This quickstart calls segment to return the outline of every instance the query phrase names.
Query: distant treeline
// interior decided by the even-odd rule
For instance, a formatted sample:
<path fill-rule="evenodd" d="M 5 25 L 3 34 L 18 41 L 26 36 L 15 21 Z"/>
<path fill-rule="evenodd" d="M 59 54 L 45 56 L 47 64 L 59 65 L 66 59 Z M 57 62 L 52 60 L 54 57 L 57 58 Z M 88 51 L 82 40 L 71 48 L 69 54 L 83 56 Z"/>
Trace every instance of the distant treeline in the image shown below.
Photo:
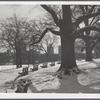
<path fill-rule="evenodd" d="M 38 63 L 47 62 L 46 55 L 44 54 L 36 54 L 38 53 L 33 54 L 28 52 L 24 53 L 22 53 L 22 64 L 29 64 Z M 12 56 L 8 54 L 10 53 L 7 52 L 5 53 L 0 53 L 0 65 L 14 64 L 15 64 L 15 62 Z M 49 57 L 48 62 L 53 61 L 61 60 L 61 57 L 57 54 L 53 54 L 49 55 Z"/>
<path fill-rule="evenodd" d="M 58 54 L 50 54 L 49 56 L 48 62 L 46 56 L 45 54 L 40 54 L 35 52 L 33 55 L 33 53 L 25 52 L 23 53 L 22 54 L 22 64 L 29 64 L 27 63 L 31 64 L 38 63 L 49 62 L 53 61 L 57 61 L 61 60 L 61 56 Z M 6 52 L 4 53 L 0 53 L 0 65 L 15 64 L 15 62 L 12 56 L 8 54 L 10 53 Z M 86 57 L 85 53 L 80 52 L 79 54 L 79 52 L 75 52 L 75 56 L 77 60 L 85 59 L 85 55 Z M 94 52 L 93 54 L 93 58 L 98 58 L 99 58 L 100 56 L 99 54 L 98 57 L 97 56 Z"/>

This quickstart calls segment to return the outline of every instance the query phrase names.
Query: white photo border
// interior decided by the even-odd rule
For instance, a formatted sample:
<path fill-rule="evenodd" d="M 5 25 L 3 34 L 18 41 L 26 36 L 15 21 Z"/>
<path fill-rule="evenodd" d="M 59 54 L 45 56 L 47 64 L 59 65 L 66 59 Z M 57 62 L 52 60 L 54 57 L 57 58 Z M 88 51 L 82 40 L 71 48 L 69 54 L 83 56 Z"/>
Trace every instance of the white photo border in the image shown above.
<path fill-rule="evenodd" d="M 87 94 L 83 93 L 85 94 L 81 93 L 58 93 L 60 94 L 56 93 L 0 93 L 0 99 L 100 99 L 100 94 Z M 37 5 L 42 4 L 48 4 L 53 5 L 51 4 L 62 5 L 60 4 L 69 5 L 100 5 L 100 1 L 0 1 L 0 5 L 12 5 L 16 4 L 23 5 L 34 5 L 39 4 Z"/>

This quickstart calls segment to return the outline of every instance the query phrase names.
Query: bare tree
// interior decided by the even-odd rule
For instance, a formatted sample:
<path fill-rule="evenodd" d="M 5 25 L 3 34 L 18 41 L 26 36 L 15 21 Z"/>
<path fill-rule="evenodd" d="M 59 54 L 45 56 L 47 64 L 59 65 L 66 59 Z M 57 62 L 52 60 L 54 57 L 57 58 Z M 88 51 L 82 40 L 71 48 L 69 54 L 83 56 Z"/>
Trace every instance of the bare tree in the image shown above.
<path fill-rule="evenodd" d="M 13 17 L 8 18 L 5 20 L 1 20 L 0 25 L 1 28 L 0 29 L 1 33 L 0 36 L 1 34 L 0 38 L 3 46 L 8 50 L 9 50 L 9 51 L 16 63 L 17 67 L 17 68 L 22 67 L 22 52 L 24 48 L 25 50 L 27 43 L 28 45 L 29 37 L 29 24 L 26 20 L 26 19 L 18 17 L 15 13 L 13 16 Z"/>
<path fill-rule="evenodd" d="M 74 6 L 73 9 L 73 13 L 72 11 L 73 14 L 71 15 L 75 16 L 72 18 L 76 21 L 78 16 L 84 16 L 88 15 L 89 16 L 94 15 L 88 19 L 88 18 L 84 20 L 82 24 L 87 27 L 88 26 L 92 26 L 97 24 L 100 19 L 100 15 L 98 16 L 97 17 L 96 14 L 98 15 L 99 13 L 99 11 L 100 7 L 95 5 L 80 5 L 78 6 Z M 84 48 L 86 51 L 86 61 L 92 61 L 92 51 L 98 41 L 97 40 L 99 39 L 95 38 L 88 37 L 93 35 L 94 37 L 98 34 L 94 34 L 97 33 L 97 32 L 89 30 L 88 30 L 84 32 L 84 34 L 83 32 L 81 36 L 78 37 L 81 38 L 85 41 L 85 48 Z M 83 25 L 79 25 L 78 28 L 79 28 Z"/>
<path fill-rule="evenodd" d="M 73 21 L 72 18 L 72 14 L 71 7 L 73 6 L 67 5 L 62 5 L 60 6 L 61 10 L 61 17 L 62 18 L 58 17 L 58 15 L 54 9 L 49 5 L 41 5 L 41 7 L 45 9 L 48 13 L 49 14 L 51 15 L 54 22 L 55 22 L 56 28 L 54 29 L 50 27 L 45 28 L 43 32 L 41 34 L 38 40 L 34 42 L 34 44 L 40 42 L 44 36 L 48 31 L 51 31 L 53 34 L 58 35 L 60 36 L 61 40 L 61 49 L 62 53 L 61 62 L 61 66 L 58 71 L 60 73 L 62 73 L 64 70 L 64 74 L 70 74 L 70 70 L 71 71 L 75 73 L 79 72 L 76 70 L 78 69 L 77 66 L 75 58 L 74 45 L 75 39 L 79 37 L 84 37 L 85 39 L 84 32 L 89 31 L 96 31 L 100 32 L 100 29 L 97 27 L 93 25 L 89 26 L 85 26 L 80 28 L 78 28 L 80 24 L 84 22 L 84 21 L 93 17 L 95 17 L 99 15 L 100 15 L 100 11 L 99 8 L 94 12 L 87 13 L 86 15 L 81 15 L 81 16 L 79 15 L 77 19 Z M 85 38 L 98 39 L 98 37 L 88 36 Z M 90 11 L 94 8 L 90 7 Z M 57 7 L 55 6 L 53 6 L 53 7 Z"/>

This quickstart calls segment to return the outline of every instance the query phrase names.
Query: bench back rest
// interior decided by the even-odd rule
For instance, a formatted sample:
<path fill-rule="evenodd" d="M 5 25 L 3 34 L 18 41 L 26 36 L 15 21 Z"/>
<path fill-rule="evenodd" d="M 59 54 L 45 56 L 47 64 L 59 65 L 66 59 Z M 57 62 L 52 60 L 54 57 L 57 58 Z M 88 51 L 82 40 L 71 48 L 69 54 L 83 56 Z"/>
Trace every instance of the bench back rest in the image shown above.
<path fill-rule="evenodd" d="M 24 67 L 26 68 L 23 68 L 23 73 L 27 73 L 28 71 L 28 67 Z"/>

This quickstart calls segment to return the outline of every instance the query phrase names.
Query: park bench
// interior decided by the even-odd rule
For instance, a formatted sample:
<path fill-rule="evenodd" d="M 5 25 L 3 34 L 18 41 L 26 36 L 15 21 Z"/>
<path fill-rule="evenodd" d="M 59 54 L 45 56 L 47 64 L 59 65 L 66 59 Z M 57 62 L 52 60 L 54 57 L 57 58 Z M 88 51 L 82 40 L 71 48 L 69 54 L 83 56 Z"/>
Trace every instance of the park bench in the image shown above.
<path fill-rule="evenodd" d="M 33 68 L 30 69 L 33 71 L 37 71 L 38 69 L 38 64 L 35 64 Z"/>
<path fill-rule="evenodd" d="M 27 93 L 28 88 L 31 83 L 31 81 L 30 80 L 20 79 L 17 84 L 17 91 L 16 89 L 15 93 Z"/>
<path fill-rule="evenodd" d="M 22 69 L 22 72 L 17 73 L 19 74 L 21 74 L 19 75 L 24 76 L 28 74 L 28 67 L 26 67 Z"/>
<path fill-rule="evenodd" d="M 57 64 L 61 64 L 60 60 Z"/>
<path fill-rule="evenodd" d="M 51 62 L 50 66 L 55 66 L 55 62 Z"/>
<path fill-rule="evenodd" d="M 40 67 L 44 68 L 47 68 L 47 63 L 43 63 L 44 64 Z"/>

